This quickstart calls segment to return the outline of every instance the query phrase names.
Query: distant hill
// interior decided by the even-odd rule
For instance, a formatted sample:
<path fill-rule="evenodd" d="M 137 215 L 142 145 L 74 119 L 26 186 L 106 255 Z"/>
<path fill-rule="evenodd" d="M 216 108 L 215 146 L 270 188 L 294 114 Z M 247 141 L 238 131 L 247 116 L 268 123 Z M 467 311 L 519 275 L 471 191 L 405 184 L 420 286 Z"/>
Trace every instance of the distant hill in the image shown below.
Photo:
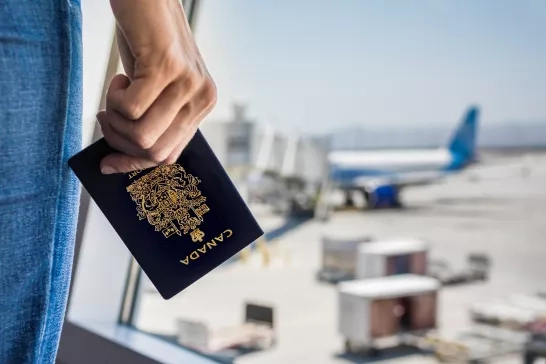
<path fill-rule="evenodd" d="M 329 133 L 331 148 L 337 150 L 403 148 L 433 148 L 446 145 L 453 131 L 453 127 L 440 127 L 436 125 L 428 127 L 421 126 L 414 128 L 404 127 L 398 128 L 390 127 L 382 129 L 374 128 L 368 128 L 357 126 L 338 129 Z M 546 120 L 542 121 L 498 123 L 490 125 L 481 125 L 478 137 L 478 146 L 482 148 L 507 149 L 546 148 Z"/>

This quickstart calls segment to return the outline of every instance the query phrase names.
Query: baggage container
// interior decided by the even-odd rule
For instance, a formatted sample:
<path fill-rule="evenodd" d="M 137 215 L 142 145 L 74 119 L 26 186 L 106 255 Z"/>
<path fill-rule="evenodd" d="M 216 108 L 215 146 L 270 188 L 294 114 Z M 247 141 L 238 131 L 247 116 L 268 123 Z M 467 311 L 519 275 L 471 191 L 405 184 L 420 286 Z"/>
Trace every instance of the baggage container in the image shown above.
<path fill-rule="evenodd" d="M 370 242 L 373 238 L 366 236 L 360 236 L 362 237 L 343 238 L 322 237 L 322 264 L 317 276 L 318 280 L 331 282 L 335 283 L 341 281 L 355 279 L 357 249 L 361 244 Z"/>
<path fill-rule="evenodd" d="M 435 278 L 410 274 L 401 275 L 343 282 L 338 285 L 339 301 L 339 330 L 345 339 L 345 347 L 348 352 L 367 350 L 371 349 L 375 340 L 399 335 L 404 333 L 419 332 L 435 329 L 437 320 L 437 294 L 440 284 Z"/>
<path fill-rule="evenodd" d="M 404 274 L 412 274 L 425 275 L 427 272 L 427 261 L 428 247 L 426 243 L 420 240 L 414 239 L 403 239 L 399 240 L 378 241 L 359 246 L 356 259 L 356 279 L 375 278 L 393 275 Z"/>

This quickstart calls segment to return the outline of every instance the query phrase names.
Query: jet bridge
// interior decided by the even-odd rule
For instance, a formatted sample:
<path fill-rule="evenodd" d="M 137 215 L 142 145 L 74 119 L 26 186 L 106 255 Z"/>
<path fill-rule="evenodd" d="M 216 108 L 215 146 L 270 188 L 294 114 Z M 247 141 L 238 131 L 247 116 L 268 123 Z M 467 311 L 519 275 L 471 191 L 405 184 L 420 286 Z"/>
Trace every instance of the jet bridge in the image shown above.
<path fill-rule="evenodd" d="M 250 199 L 271 203 L 282 211 L 298 215 L 313 215 L 316 202 L 322 180 L 327 173 L 327 145 L 323 139 L 305 137 L 298 134 L 284 135 L 268 125 L 259 139 L 259 147 L 255 162 L 254 170 L 249 176 L 248 182 Z"/>

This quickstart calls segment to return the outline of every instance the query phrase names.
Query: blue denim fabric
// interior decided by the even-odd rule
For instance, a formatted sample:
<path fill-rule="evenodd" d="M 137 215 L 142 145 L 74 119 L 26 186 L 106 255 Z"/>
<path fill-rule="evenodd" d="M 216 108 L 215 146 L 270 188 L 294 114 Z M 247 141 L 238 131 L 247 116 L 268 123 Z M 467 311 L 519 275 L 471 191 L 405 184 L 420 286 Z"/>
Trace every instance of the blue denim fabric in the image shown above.
<path fill-rule="evenodd" d="M 64 316 L 70 279 L 80 186 L 67 165 L 67 159 L 81 149 L 81 99 L 82 95 L 81 14 L 79 0 L 0 0 L 0 360 L 0 364 L 54 363 Z"/>

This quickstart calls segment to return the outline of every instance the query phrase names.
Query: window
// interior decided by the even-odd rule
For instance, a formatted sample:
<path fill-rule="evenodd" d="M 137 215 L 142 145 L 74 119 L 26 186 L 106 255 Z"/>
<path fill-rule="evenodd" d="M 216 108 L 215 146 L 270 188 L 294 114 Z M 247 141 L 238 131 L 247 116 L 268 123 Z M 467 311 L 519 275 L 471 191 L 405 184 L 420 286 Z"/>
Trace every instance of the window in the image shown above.
<path fill-rule="evenodd" d="M 73 299 L 77 301 L 69 315 L 73 320 L 99 322 L 106 318 L 123 323 L 122 327 L 215 361 L 245 363 L 359 362 L 377 350 L 402 362 L 434 362 L 433 356 L 382 339 L 411 337 L 437 351 L 447 344 L 460 359 L 481 347 L 493 357 L 491 363 L 519 362 L 526 338 L 521 335 L 537 329 L 546 315 L 543 258 L 546 251 L 543 241 L 546 123 L 546 7 L 537 1 L 379 2 L 351 0 L 337 2 L 309 1 L 204 0 L 187 2 L 197 41 L 219 90 L 217 108 L 202 124 L 202 131 L 266 232 L 264 237 L 169 301 L 162 299 L 91 203 L 87 225 L 102 228 L 80 233 L 94 245 L 81 245 Z M 100 261 L 101 269 L 87 275 L 83 269 Z M 494 336 L 501 337 L 505 353 L 498 352 Z M 455 343 L 470 348 L 459 352 Z"/>

